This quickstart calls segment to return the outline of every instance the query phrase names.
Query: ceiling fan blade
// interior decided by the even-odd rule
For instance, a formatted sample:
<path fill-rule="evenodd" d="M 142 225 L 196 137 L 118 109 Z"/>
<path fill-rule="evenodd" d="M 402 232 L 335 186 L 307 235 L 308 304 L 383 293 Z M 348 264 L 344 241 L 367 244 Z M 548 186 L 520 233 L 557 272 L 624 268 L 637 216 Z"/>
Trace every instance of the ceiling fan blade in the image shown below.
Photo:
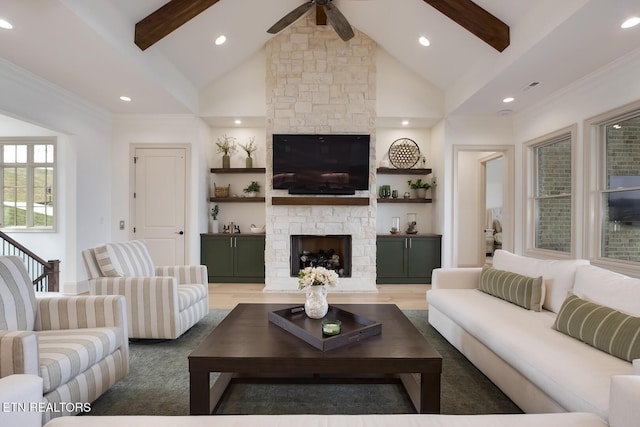
<path fill-rule="evenodd" d="M 325 11 L 328 20 L 331 25 L 343 41 L 347 41 L 354 37 L 354 33 L 352 27 L 344 16 L 331 2 L 327 2 L 324 6 Z"/>
<path fill-rule="evenodd" d="M 315 4 L 315 0 L 312 0 L 300 6 L 299 6 L 290 12 L 268 29 L 267 32 L 271 34 L 275 34 L 281 31 L 294 22 L 306 13 Z"/>

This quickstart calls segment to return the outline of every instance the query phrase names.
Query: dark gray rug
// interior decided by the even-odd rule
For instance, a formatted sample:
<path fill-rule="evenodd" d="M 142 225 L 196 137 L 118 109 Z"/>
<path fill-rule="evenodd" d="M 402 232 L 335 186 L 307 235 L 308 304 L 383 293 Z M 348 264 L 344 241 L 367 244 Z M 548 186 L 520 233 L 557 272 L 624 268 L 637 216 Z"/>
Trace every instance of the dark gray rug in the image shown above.
<path fill-rule="evenodd" d="M 188 355 L 228 313 L 228 310 L 211 310 L 208 316 L 177 340 L 158 342 L 131 342 L 130 347 L 130 373 L 92 404 L 90 415 L 189 415 L 189 388 Z M 290 414 L 309 413 L 313 414 L 414 413 L 414 409 L 402 386 L 393 384 L 303 385 L 235 384 L 227 391 L 217 410 L 218 414 Z M 441 380 L 441 413 L 447 414 L 518 413 L 522 411 L 427 323 L 427 310 L 407 310 L 403 311 L 411 321 L 443 356 L 443 370 Z"/>

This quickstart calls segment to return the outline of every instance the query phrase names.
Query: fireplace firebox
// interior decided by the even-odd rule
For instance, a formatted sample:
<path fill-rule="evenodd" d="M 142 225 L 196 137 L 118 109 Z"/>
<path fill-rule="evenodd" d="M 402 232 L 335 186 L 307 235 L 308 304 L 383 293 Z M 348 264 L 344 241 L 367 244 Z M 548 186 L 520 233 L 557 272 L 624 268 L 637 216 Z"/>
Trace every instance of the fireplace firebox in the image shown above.
<path fill-rule="evenodd" d="M 301 269 L 308 267 L 324 267 L 336 271 L 340 277 L 351 277 L 351 253 L 352 239 L 350 235 L 291 235 L 291 277 L 297 277 Z"/>

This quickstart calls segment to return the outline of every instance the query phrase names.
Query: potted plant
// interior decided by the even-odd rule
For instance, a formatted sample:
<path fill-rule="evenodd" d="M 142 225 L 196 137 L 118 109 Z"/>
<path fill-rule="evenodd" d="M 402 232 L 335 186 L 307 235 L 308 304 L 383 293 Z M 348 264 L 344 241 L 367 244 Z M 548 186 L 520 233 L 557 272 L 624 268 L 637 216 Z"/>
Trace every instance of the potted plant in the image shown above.
<path fill-rule="evenodd" d="M 243 189 L 243 192 L 248 194 L 249 197 L 255 197 L 260 190 L 260 184 L 256 181 L 251 181 L 251 182 L 247 187 Z"/>
<path fill-rule="evenodd" d="M 219 231 L 219 222 L 217 218 L 219 213 L 219 208 L 217 204 L 211 209 L 211 212 L 210 212 L 212 220 L 210 226 L 211 224 L 211 232 L 214 233 L 218 233 Z"/>
<path fill-rule="evenodd" d="M 248 144 L 244 145 L 243 144 L 239 144 L 241 148 L 245 151 L 247 155 L 246 162 L 246 168 L 251 168 L 253 167 L 252 160 L 252 153 L 256 151 L 257 151 L 257 147 L 254 142 L 255 141 L 255 137 L 250 137 L 249 140 Z"/>
<path fill-rule="evenodd" d="M 237 151 L 236 142 L 235 137 L 230 137 L 225 134 L 221 137 L 216 140 L 217 152 L 223 154 L 223 168 L 230 168 L 230 155 Z"/>
<path fill-rule="evenodd" d="M 421 178 L 415 182 L 415 183 L 410 180 L 408 180 L 408 184 L 411 189 L 416 191 L 417 197 L 418 198 L 426 198 L 426 191 L 432 186 L 427 182 L 423 182 Z"/>

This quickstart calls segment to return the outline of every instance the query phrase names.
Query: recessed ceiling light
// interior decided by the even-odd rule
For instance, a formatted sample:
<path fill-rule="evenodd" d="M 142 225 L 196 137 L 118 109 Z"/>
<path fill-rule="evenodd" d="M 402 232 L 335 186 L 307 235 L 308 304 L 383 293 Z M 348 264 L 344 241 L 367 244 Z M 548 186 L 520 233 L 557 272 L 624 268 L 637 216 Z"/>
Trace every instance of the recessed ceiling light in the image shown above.
<path fill-rule="evenodd" d="M 407 120 L 403 120 L 402 123 L 403 126 L 405 126 L 409 125 L 409 121 Z"/>
<path fill-rule="evenodd" d="M 509 103 L 514 101 L 514 98 L 512 97 L 507 97 L 503 99 L 503 103 Z"/>
<path fill-rule="evenodd" d="M 128 102 L 132 101 L 132 98 L 131 98 L 127 96 L 120 96 L 120 100 L 125 101 L 123 102 Z"/>
<path fill-rule="evenodd" d="M 219 35 L 215 40 L 215 45 L 219 46 L 220 45 L 224 44 L 226 41 L 226 36 L 224 35 Z"/>
<path fill-rule="evenodd" d="M 243 122 L 239 119 L 237 119 L 233 122 L 237 125 L 243 124 L 241 123 Z"/>
<path fill-rule="evenodd" d="M 424 46 L 430 46 L 430 42 L 429 39 L 424 36 L 420 36 L 418 40 L 421 45 Z"/>
<path fill-rule="evenodd" d="M 0 19 L 0 28 L 7 29 L 13 29 L 13 25 L 9 22 L 3 19 Z"/>
<path fill-rule="evenodd" d="M 621 28 L 625 29 L 633 27 L 639 24 L 640 24 L 640 17 L 633 17 L 628 19 L 622 23 Z"/>

